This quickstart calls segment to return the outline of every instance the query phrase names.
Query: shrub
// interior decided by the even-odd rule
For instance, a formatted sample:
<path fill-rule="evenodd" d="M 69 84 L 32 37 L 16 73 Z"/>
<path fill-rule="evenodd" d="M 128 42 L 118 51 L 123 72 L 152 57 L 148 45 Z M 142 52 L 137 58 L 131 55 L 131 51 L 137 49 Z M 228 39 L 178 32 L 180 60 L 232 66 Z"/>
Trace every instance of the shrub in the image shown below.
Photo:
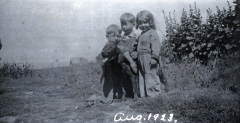
<path fill-rule="evenodd" d="M 196 6 L 196 2 L 194 8 L 190 7 L 190 12 L 188 16 L 187 12 L 183 9 L 182 15 L 180 24 L 176 22 L 174 12 L 172 17 L 170 12 L 168 18 L 163 11 L 166 27 L 166 35 L 164 41 L 164 46 L 162 52 L 166 54 L 165 56 L 171 61 L 190 59 L 199 59 L 203 63 L 207 63 L 209 59 L 212 59 L 217 57 L 221 57 L 225 55 L 228 55 L 240 49 L 240 37 L 238 36 L 240 33 L 240 20 L 234 20 L 235 15 L 236 11 L 232 9 L 228 1 L 228 10 L 225 9 L 221 10 L 217 7 L 217 13 L 212 13 L 212 10 L 208 9 L 207 12 L 208 16 L 206 22 L 207 23 L 203 23 L 200 11 Z"/>
<path fill-rule="evenodd" d="M 8 63 L 4 63 L 2 68 L 0 70 L 0 77 L 9 77 L 16 78 L 16 79 L 21 77 L 32 76 L 33 74 L 33 66 L 30 64 L 26 62 L 26 63 L 21 64 L 11 63 L 13 64 Z"/>

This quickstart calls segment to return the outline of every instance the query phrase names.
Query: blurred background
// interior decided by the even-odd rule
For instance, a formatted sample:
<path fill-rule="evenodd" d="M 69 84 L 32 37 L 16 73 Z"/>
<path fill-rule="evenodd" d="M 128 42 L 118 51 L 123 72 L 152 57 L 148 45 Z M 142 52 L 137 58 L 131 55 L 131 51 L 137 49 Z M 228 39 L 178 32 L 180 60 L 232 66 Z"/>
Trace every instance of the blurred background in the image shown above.
<path fill-rule="evenodd" d="M 200 10 L 204 22 L 207 16 L 207 9 L 211 8 L 215 13 L 217 5 L 221 10 L 223 7 L 227 8 L 227 0 L 134 0 L 131 1 L 127 0 L 116 1 L 100 0 L 26 0 L 0 0 L 0 38 L 3 46 L 0 51 L 1 63 L 8 62 L 22 63 L 27 62 L 33 65 L 37 68 L 44 68 L 60 66 L 68 66 L 70 62 L 70 59 L 82 58 L 88 61 L 95 61 L 95 57 L 100 53 L 106 41 L 105 31 L 107 26 L 111 24 L 116 24 L 120 26 L 119 18 L 123 13 L 128 12 L 135 15 L 142 10 L 148 10 L 154 14 L 156 22 L 158 35 L 161 37 L 165 34 L 165 27 L 162 9 L 167 15 L 175 10 L 175 15 L 178 22 L 182 14 L 183 8 L 187 9 L 187 13 L 189 10 L 189 3 L 194 8 L 194 1 L 195 1 L 197 6 Z M 231 5 L 233 1 L 229 1 Z M 134 30 L 139 33 L 141 31 Z"/>

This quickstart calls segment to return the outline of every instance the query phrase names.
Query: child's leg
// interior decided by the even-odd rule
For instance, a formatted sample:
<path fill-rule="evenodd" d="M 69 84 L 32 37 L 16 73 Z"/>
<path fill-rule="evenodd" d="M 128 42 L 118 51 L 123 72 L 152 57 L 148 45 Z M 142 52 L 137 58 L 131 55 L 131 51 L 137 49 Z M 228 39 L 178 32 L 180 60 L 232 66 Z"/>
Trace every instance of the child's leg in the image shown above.
<path fill-rule="evenodd" d="M 105 71 L 104 76 L 103 91 L 104 97 L 108 97 L 110 93 L 113 88 L 113 79 L 112 70 L 112 66 L 110 62 L 106 62 L 104 67 L 105 67 L 104 73 Z"/>
<path fill-rule="evenodd" d="M 146 65 L 145 59 L 148 59 L 144 57 L 147 57 L 143 55 L 139 55 L 138 58 L 138 67 L 139 73 L 138 71 L 139 75 L 138 73 L 139 80 L 138 78 L 139 81 L 138 83 L 139 85 L 139 89 L 140 97 L 145 97 L 147 96 L 146 85 L 147 84 L 149 83 L 146 83 L 146 77 L 145 79 L 146 75 L 145 77 L 146 72 L 145 70 L 150 63 L 150 60 L 148 65 L 147 63 Z"/>
<path fill-rule="evenodd" d="M 132 71 L 130 66 L 128 65 L 127 64 L 125 71 L 124 71 L 127 76 L 126 77 L 130 79 L 130 83 L 127 84 L 130 84 L 131 84 L 132 90 L 131 88 L 132 94 L 131 98 L 132 97 L 133 98 L 138 98 L 137 92 L 138 94 L 138 87 L 137 89 L 138 85 L 138 81 L 137 74 Z M 129 86 L 131 86 L 129 85 L 127 85 Z"/>
<path fill-rule="evenodd" d="M 160 91 L 160 85 L 158 85 L 159 87 L 158 89 L 157 86 L 154 73 L 146 73 L 145 75 L 146 87 L 147 95 L 151 97 L 156 97 L 157 96 L 159 91 Z"/>
<path fill-rule="evenodd" d="M 122 97 L 123 92 L 122 89 L 122 78 L 123 76 L 121 66 L 120 64 L 116 62 L 114 65 L 113 70 L 112 68 L 113 78 L 114 78 L 113 81 L 113 87 L 114 97 L 112 98 L 117 99 L 121 99 Z"/>
<path fill-rule="evenodd" d="M 156 72 L 157 70 L 157 64 L 153 65 L 152 66 L 150 62 L 151 60 L 151 54 L 145 54 L 141 56 L 142 58 L 142 64 L 144 72 L 144 76 L 146 88 L 147 95 L 151 97 L 157 97 L 155 96 L 159 95 L 160 89 L 160 81 L 158 77 Z"/>
<path fill-rule="evenodd" d="M 139 76 L 135 75 L 133 77 L 134 80 L 132 82 L 133 86 L 134 84 L 133 89 L 134 99 L 140 98 L 139 97 L 139 93 L 138 88 L 139 86 L 138 81 L 139 83 L 138 77 Z"/>
<path fill-rule="evenodd" d="M 161 92 L 160 83 L 160 79 L 158 75 L 157 74 L 158 68 L 158 64 L 153 64 L 155 65 L 151 65 L 151 69 L 152 77 L 154 81 L 154 87 L 153 88 L 155 89 L 156 93 Z"/>
<path fill-rule="evenodd" d="M 139 93 L 140 97 L 144 97 L 147 96 L 146 93 L 146 88 L 145 84 L 146 86 L 144 78 L 144 72 L 141 70 L 139 70 L 139 77 L 138 75 L 139 79 L 138 77 L 139 83 L 138 81 L 139 87 Z"/>
<path fill-rule="evenodd" d="M 125 97 L 130 98 L 134 97 L 133 96 L 133 91 L 131 83 L 131 79 L 129 78 L 130 77 L 125 74 L 123 83 L 123 87 L 125 91 Z"/>
<path fill-rule="evenodd" d="M 103 79 L 104 77 L 103 81 L 103 85 L 102 83 L 103 89 L 103 102 L 106 103 L 111 103 L 111 102 L 113 99 L 113 79 L 112 70 L 112 66 L 110 62 L 105 62 L 107 63 L 104 63 L 103 69 L 106 69 L 104 70 Z"/>

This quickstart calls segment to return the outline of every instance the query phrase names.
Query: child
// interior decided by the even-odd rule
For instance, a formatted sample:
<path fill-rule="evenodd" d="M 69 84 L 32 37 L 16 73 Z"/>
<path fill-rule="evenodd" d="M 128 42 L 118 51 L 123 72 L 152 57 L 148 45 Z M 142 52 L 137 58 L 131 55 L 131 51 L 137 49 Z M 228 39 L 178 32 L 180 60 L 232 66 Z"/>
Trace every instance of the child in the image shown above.
<path fill-rule="evenodd" d="M 136 51 L 136 44 L 137 44 L 136 40 L 136 35 L 133 30 L 133 29 L 135 25 L 135 17 L 133 14 L 127 13 L 123 13 L 120 18 L 121 25 L 122 31 L 123 29 L 124 34 L 122 37 L 122 39 L 117 46 L 119 51 L 120 51 L 119 58 L 119 62 L 121 63 L 124 75 L 125 75 L 124 79 L 124 86 L 126 93 L 126 97 L 138 98 L 137 91 L 138 80 L 137 73 L 137 68 L 136 61 L 133 60 L 130 55 L 131 52 Z"/>
<path fill-rule="evenodd" d="M 140 96 L 142 97 L 146 97 L 148 96 L 153 97 L 157 96 L 161 92 L 160 87 L 160 81 L 158 76 L 157 75 L 158 65 L 159 67 L 158 61 L 160 49 L 160 46 L 159 37 L 156 31 L 155 32 L 156 27 L 152 13 L 148 11 L 145 10 L 138 13 L 137 16 L 136 20 L 137 24 L 136 25 L 136 29 L 138 29 L 142 30 L 141 34 L 138 40 L 137 52 L 138 56 L 139 70 L 139 80 Z"/>
<path fill-rule="evenodd" d="M 105 45 L 101 53 L 102 53 L 103 59 L 105 59 L 105 61 L 103 64 L 103 75 L 104 79 L 103 92 L 104 97 L 108 99 L 107 100 L 108 103 L 112 101 L 112 99 L 118 99 L 122 98 L 122 88 L 121 84 L 122 82 L 122 70 L 121 66 L 118 62 L 118 55 L 116 47 L 117 45 L 117 41 L 118 37 L 120 37 L 122 31 L 120 27 L 114 24 L 111 25 L 106 28 L 106 36 L 108 40 L 108 41 Z"/>

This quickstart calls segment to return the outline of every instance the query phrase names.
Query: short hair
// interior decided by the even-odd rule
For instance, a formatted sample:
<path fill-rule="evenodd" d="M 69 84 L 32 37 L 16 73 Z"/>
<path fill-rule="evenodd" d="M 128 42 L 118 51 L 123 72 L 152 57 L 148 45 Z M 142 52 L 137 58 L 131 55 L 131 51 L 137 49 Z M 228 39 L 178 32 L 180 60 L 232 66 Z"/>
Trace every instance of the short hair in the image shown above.
<path fill-rule="evenodd" d="M 144 11 L 140 11 L 137 15 L 136 20 L 136 28 L 137 30 L 139 26 L 138 22 L 139 18 L 143 18 L 150 23 L 150 28 L 151 28 L 155 30 L 156 30 L 155 20 L 153 14 L 150 12 L 146 10 L 142 10 Z"/>
<path fill-rule="evenodd" d="M 128 22 L 127 21 L 133 24 L 135 24 L 135 16 L 133 14 L 129 13 L 125 13 L 121 15 L 120 20 L 121 24 L 124 23 Z"/>
<path fill-rule="evenodd" d="M 114 33 L 114 36 L 118 31 L 120 35 L 122 31 L 121 29 L 118 25 L 114 24 L 112 24 L 108 26 L 106 30 L 106 33 L 109 34 Z"/>

